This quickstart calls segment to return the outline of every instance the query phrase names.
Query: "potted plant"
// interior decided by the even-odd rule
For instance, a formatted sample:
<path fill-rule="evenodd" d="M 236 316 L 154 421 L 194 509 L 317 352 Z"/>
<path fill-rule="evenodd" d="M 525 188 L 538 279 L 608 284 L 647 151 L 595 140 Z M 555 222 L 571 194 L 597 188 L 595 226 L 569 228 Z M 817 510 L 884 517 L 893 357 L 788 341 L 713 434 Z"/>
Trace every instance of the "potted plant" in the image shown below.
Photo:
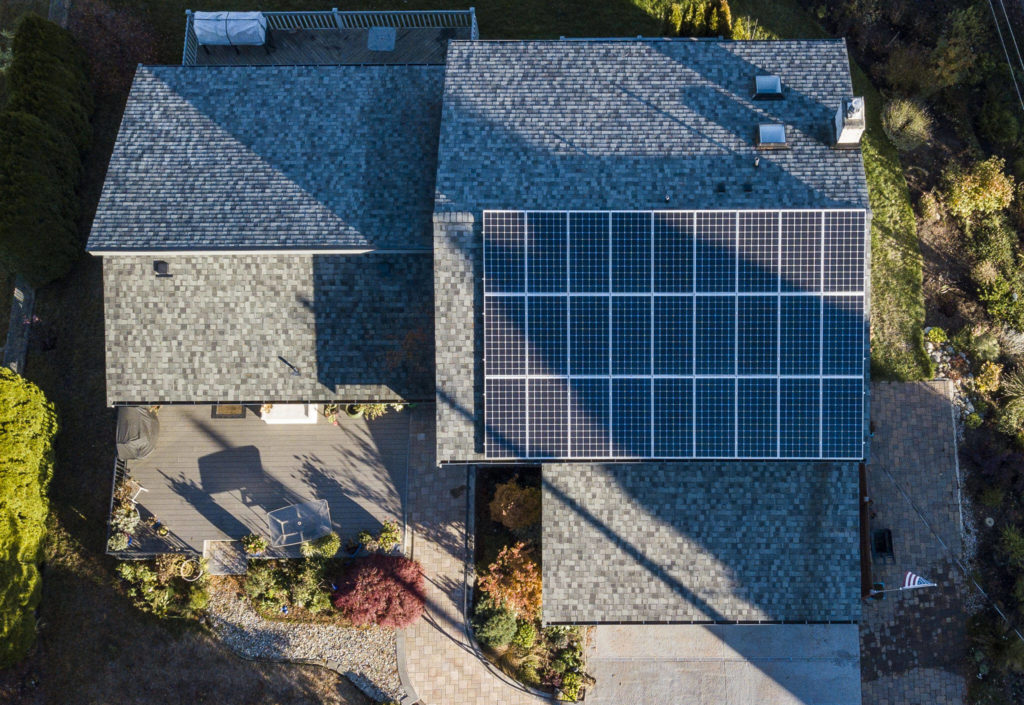
<path fill-rule="evenodd" d="M 266 539 L 261 536 L 255 534 L 251 534 L 241 539 L 242 546 L 247 555 L 256 556 L 262 555 L 267 550 L 268 546 Z"/>
<path fill-rule="evenodd" d="M 357 418 L 362 416 L 364 411 L 363 405 L 359 404 L 347 404 L 345 407 L 345 413 L 351 418 Z"/>
<path fill-rule="evenodd" d="M 379 550 L 385 553 L 390 553 L 400 543 L 401 537 L 401 532 L 397 524 L 393 522 L 385 521 L 376 542 Z"/>
<path fill-rule="evenodd" d="M 374 551 L 376 548 L 376 542 L 372 534 L 367 530 L 363 530 L 357 533 L 357 539 L 362 548 L 370 552 Z"/>
<path fill-rule="evenodd" d="M 107 546 L 109 552 L 118 552 L 126 550 L 129 545 L 129 539 L 128 535 L 122 532 L 117 532 L 110 535 Z"/>
<path fill-rule="evenodd" d="M 360 541 L 354 538 L 349 538 L 344 545 L 344 552 L 347 557 L 354 557 L 358 552 L 360 548 Z"/>
<path fill-rule="evenodd" d="M 323 413 L 329 422 L 336 426 L 338 425 L 339 409 L 339 405 L 333 403 L 324 405 Z"/>

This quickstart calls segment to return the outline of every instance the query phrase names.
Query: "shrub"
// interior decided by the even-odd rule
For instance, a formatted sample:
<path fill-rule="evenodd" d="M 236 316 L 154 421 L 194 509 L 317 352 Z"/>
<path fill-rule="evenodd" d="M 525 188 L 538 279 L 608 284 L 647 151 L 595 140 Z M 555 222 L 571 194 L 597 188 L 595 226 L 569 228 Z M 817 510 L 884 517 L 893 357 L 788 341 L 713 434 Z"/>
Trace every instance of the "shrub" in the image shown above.
<path fill-rule="evenodd" d="M 20 22 L 12 44 L 13 59 L 6 75 L 9 89 L 8 110 L 30 113 L 68 137 L 75 145 L 80 155 L 85 153 L 91 141 L 92 133 L 90 121 L 93 109 L 93 100 L 85 67 L 86 58 L 70 33 L 57 25 L 38 16 L 28 15 Z"/>
<path fill-rule="evenodd" d="M 116 570 L 118 574 L 127 585 L 127 592 L 136 607 L 161 617 L 172 616 L 193 617 L 205 609 L 208 603 L 207 584 L 209 579 L 205 575 L 195 582 L 187 582 L 181 578 L 179 570 L 171 570 L 171 565 L 179 568 L 189 557 L 184 555 L 163 557 L 159 563 L 147 561 L 127 561 L 119 563 Z"/>
<path fill-rule="evenodd" d="M 581 673 L 571 672 L 563 674 L 562 686 L 560 690 L 560 694 L 559 699 L 564 701 L 575 702 L 579 699 L 582 690 L 583 680 Z"/>
<path fill-rule="evenodd" d="M 130 535 L 134 531 L 138 524 L 140 519 L 137 509 L 130 504 L 115 507 L 111 515 L 110 524 L 112 531 Z"/>
<path fill-rule="evenodd" d="M 396 522 L 385 521 L 382 527 L 381 531 L 376 540 L 376 544 L 379 550 L 387 553 L 393 550 L 401 541 L 401 531 Z"/>
<path fill-rule="evenodd" d="M 976 163 L 966 168 L 956 164 L 943 171 L 945 185 L 945 201 L 950 212 L 964 220 L 968 220 L 975 214 L 993 213 L 1008 207 L 1013 199 L 1014 191 L 1013 178 L 1004 173 L 1005 160 L 998 157 L 991 157 L 984 161 Z"/>
<path fill-rule="evenodd" d="M 401 410 L 405 405 L 398 403 L 364 403 L 355 405 L 362 413 L 363 417 L 367 420 L 375 420 L 385 415 L 391 410 Z"/>
<path fill-rule="evenodd" d="M 921 195 L 918 204 L 919 216 L 926 222 L 933 222 L 939 219 L 941 212 L 940 204 L 933 192 L 927 191 Z"/>
<path fill-rule="evenodd" d="M 1019 274 L 1015 273 L 1013 281 L 1001 275 L 988 284 L 980 284 L 978 288 L 979 299 L 989 314 L 998 320 L 1003 321 L 1017 328 L 1024 328 L 1024 301 L 1021 297 L 1021 290 L 1022 286 L 1019 280 Z"/>
<path fill-rule="evenodd" d="M 1005 493 L 1003 489 L 996 487 L 988 487 L 983 490 L 979 496 L 979 500 L 982 505 L 990 508 L 995 509 L 1001 506 L 1005 498 Z"/>
<path fill-rule="evenodd" d="M 529 621 L 523 621 L 519 623 L 511 642 L 516 646 L 522 649 L 527 650 L 531 649 L 535 644 L 537 636 L 537 630 L 533 623 Z"/>
<path fill-rule="evenodd" d="M 251 534 L 241 538 L 241 543 L 243 548 L 248 555 L 259 555 L 265 552 L 268 548 L 268 544 L 265 538 L 256 534 Z"/>
<path fill-rule="evenodd" d="M 914 44 L 909 45 L 897 44 L 889 54 L 883 71 L 885 80 L 899 93 L 914 96 L 929 92 L 932 83 L 929 71 L 921 69 L 928 63 L 928 53 L 918 45 Z"/>
<path fill-rule="evenodd" d="M 935 344 L 943 344 L 948 342 L 948 336 L 943 328 L 936 326 L 932 326 L 927 329 L 924 336 L 925 341 Z"/>
<path fill-rule="evenodd" d="M 978 130 L 980 135 L 991 144 L 1001 147 L 1008 147 L 1013 145 L 1018 141 L 1020 127 L 1015 114 L 1003 101 L 994 96 L 990 96 L 983 105 L 978 115 Z"/>
<path fill-rule="evenodd" d="M 1009 565 L 1018 570 L 1024 570 L 1024 535 L 1018 527 L 1011 525 L 1007 525 L 1001 533 L 1000 547 Z"/>
<path fill-rule="evenodd" d="M 26 113 L 7 111 L 0 113 L 0 260 L 6 270 L 19 272 L 38 287 L 64 275 L 79 255 L 80 249 L 76 219 L 78 210 L 75 188 L 81 169 L 76 149 L 67 137 L 34 116 Z"/>
<path fill-rule="evenodd" d="M 362 558 L 354 562 L 342 579 L 334 598 L 334 603 L 356 627 L 374 624 L 382 626 L 402 628 L 410 625 L 422 615 L 424 604 L 424 578 L 420 564 L 404 557 L 377 554 Z"/>
<path fill-rule="evenodd" d="M 542 587 L 540 566 L 533 557 L 533 551 L 520 541 L 514 545 L 503 547 L 499 553 L 496 561 L 489 566 L 486 573 L 480 577 L 479 585 L 496 603 L 504 605 L 511 610 L 519 617 L 525 619 L 535 619 L 541 611 Z"/>
<path fill-rule="evenodd" d="M 965 417 L 964 422 L 965 426 L 969 429 L 975 429 L 981 426 L 983 420 L 981 416 L 976 412 L 972 412 Z"/>
<path fill-rule="evenodd" d="M 541 680 L 536 663 L 531 661 L 524 661 L 519 667 L 516 672 L 516 677 L 520 682 L 529 687 L 535 688 L 541 684 Z"/>
<path fill-rule="evenodd" d="M 129 537 L 127 534 L 120 532 L 115 532 L 110 535 L 107 542 L 107 550 L 110 552 L 115 553 L 123 551 L 127 549 L 129 545 Z"/>
<path fill-rule="evenodd" d="M 48 511 L 47 489 L 52 474 L 53 462 L 52 442 L 57 430 L 57 417 L 53 406 L 36 386 L 6 368 L 0 367 L 0 509 L 0 660 L 0 667 L 9 666 L 21 659 L 33 644 L 35 637 L 35 611 L 41 595 L 40 574 L 38 570 Z"/>
<path fill-rule="evenodd" d="M 496 487 L 494 496 L 489 506 L 490 515 L 493 520 L 513 530 L 523 529 L 538 523 L 541 519 L 541 492 L 539 488 L 522 486 L 514 479 L 506 483 L 500 484 Z"/>
<path fill-rule="evenodd" d="M 986 37 L 988 28 L 987 20 L 980 6 L 976 4 L 966 8 L 949 12 L 947 16 L 947 25 L 931 54 L 932 78 L 939 87 L 945 88 L 967 83 L 972 85 L 978 77 L 975 70 L 979 58 L 982 54 L 976 45 L 981 37 Z"/>
<path fill-rule="evenodd" d="M 475 637 L 481 644 L 490 648 L 497 648 L 510 644 L 517 632 L 517 623 L 514 613 L 490 600 L 485 598 L 479 601 L 474 611 L 473 624 Z"/>
<path fill-rule="evenodd" d="M 926 109 L 916 102 L 901 98 L 897 98 L 888 102 L 883 109 L 882 118 L 883 128 L 893 145 L 902 151 L 909 151 L 918 148 L 930 140 L 931 136 L 931 119 Z"/>
<path fill-rule="evenodd" d="M 985 361 L 982 364 L 978 374 L 975 378 L 975 386 L 978 392 L 985 394 L 990 394 L 998 391 L 1000 383 L 1000 377 L 1002 370 L 1002 365 L 991 361 Z"/>
<path fill-rule="evenodd" d="M 332 532 L 315 540 L 310 543 L 315 555 L 323 558 L 332 558 L 337 554 L 341 547 L 341 539 L 336 533 Z"/>

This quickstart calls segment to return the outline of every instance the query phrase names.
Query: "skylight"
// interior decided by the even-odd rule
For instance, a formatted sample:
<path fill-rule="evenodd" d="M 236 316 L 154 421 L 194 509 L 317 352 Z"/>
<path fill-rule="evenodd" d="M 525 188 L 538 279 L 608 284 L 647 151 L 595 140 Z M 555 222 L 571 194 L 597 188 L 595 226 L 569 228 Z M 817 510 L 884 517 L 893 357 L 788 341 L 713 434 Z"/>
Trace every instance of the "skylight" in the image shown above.
<path fill-rule="evenodd" d="M 783 149 L 787 148 L 786 132 L 785 126 L 781 124 L 767 123 L 760 123 L 758 129 L 758 147 L 764 149 Z"/>
<path fill-rule="evenodd" d="M 783 97 L 780 77 L 776 75 L 759 75 L 755 77 L 755 92 L 754 99 L 759 100 L 777 100 Z"/>

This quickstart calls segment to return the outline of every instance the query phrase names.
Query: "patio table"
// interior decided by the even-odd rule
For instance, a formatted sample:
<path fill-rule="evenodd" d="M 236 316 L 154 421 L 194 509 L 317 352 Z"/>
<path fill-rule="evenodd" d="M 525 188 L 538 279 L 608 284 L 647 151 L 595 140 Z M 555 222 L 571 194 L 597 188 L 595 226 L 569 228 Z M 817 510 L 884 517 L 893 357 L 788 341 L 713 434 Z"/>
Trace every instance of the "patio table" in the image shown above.
<path fill-rule="evenodd" d="M 313 500 L 288 506 L 268 512 L 268 521 L 272 547 L 282 547 L 302 543 L 321 537 L 331 532 L 332 528 L 329 507 L 326 500 Z"/>

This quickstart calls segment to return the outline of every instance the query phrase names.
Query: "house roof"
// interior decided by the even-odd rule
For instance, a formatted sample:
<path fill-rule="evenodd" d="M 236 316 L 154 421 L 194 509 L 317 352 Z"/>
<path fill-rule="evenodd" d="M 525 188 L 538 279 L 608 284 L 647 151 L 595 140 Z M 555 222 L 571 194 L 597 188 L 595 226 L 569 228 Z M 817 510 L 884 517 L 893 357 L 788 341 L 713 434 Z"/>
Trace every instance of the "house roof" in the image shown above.
<path fill-rule="evenodd" d="M 543 617 L 546 622 L 608 622 L 857 621 L 860 611 L 858 468 L 856 464 L 779 462 L 745 463 L 680 463 L 600 465 L 543 465 Z"/>
<path fill-rule="evenodd" d="M 429 250 L 443 68 L 439 66 L 266 66 L 198 67 L 140 66 L 126 106 L 87 247 L 91 252 L 193 250 Z"/>
<path fill-rule="evenodd" d="M 594 41 L 547 41 L 451 42 L 448 52 L 437 180 L 437 211 L 473 213 L 485 208 L 533 210 L 642 209 L 843 208 L 867 208 L 868 200 L 860 151 L 833 150 L 833 120 L 842 99 L 854 95 L 844 40 L 769 41 L 598 40 Z M 790 149 L 766 152 L 756 150 L 755 137 L 759 123 L 784 123 Z M 784 99 L 752 101 L 755 75 L 780 75 Z"/>
<path fill-rule="evenodd" d="M 106 256 L 103 262 L 107 390 L 108 403 L 239 402 L 426 400 L 433 398 L 432 359 L 431 257 L 427 254 L 370 254 L 358 255 L 189 255 L 166 257 L 170 277 L 155 276 L 153 256 Z M 300 374 L 291 375 L 289 364 Z"/>
<path fill-rule="evenodd" d="M 437 171 L 434 238 L 439 462 L 483 460 L 481 225 L 483 210 L 700 210 L 868 208 L 868 198 L 861 151 L 832 149 L 833 118 L 842 99 L 852 96 L 848 57 L 843 40 L 749 42 L 677 40 L 452 42 L 448 52 Z M 754 141 L 759 123 L 776 122 L 786 125 L 789 150 L 759 151 Z M 772 101 L 752 101 L 754 78 L 760 74 L 780 75 L 784 99 Z"/>

